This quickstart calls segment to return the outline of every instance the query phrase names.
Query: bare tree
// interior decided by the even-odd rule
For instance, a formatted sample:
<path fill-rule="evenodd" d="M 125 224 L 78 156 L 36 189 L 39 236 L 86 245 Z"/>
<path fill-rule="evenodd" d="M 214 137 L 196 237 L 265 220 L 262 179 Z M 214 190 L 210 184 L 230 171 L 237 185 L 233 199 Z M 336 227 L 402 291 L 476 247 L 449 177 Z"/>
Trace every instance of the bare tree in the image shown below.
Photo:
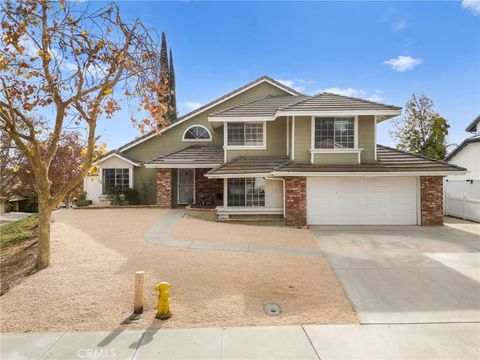
<path fill-rule="evenodd" d="M 0 128 L 10 136 L 16 147 L 27 157 L 33 173 L 39 204 L 39 228 L 38 235 L 39 249 L 37 261 L 37 268 L 47 267 L 50 261 L 50 225 L 52 211 L 72 189 L 76 188 L 91 169 L 95 158 L 96 126 L 99 118 L 103 116 L 110 117 L 120 108 L 119 100 L 134 97 L 140 109 L 148 111 L 149 116 L 139 119 L 132 117 L 132 121 L 143 131 L 149 126 L 156 129 L 166 124 L 164 114 L 169 110 L 163 101 L 166 85 L 159 81 L 160 57 L 157 37 L 138 20 L 130 24 L 123 21 L 116 4 L 109 4 L 105 7 L 85 10 L 84 4 L 76 5 L 72 2 L 44 0 L 7 0 L 0 3 L 1 14 L 0 51 Z M 50 169 L 62 135 L 72 121 L 87 128 L 85 155 L 82 170 L 58 189 L 52 189 Z M 44 132 L 30 120 L 37 115 L 47 116 L 51 126 Z"/>

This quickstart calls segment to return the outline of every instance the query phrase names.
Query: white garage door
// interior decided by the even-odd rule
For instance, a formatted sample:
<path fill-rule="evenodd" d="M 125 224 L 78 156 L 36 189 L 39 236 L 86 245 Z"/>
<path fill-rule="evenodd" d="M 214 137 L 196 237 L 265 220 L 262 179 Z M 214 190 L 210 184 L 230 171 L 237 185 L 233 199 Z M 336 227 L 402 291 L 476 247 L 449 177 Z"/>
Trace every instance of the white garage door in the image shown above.
<path fill-rule="evenodd" d="M 336 225 L 413 225 L 417 224 L 417 186 L 415 177 L 307 177 L 307 218 L 308 224 L 313 225 L 329 224 Z"/>

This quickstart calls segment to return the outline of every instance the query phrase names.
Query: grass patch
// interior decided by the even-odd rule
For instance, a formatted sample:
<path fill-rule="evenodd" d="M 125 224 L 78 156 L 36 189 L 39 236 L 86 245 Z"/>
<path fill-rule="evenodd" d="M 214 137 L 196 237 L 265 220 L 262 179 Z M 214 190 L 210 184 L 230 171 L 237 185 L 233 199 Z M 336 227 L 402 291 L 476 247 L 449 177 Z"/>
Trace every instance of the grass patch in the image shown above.
<path fill-rule="evenodd" d="M 24 240 L 33 237 L 36 233 L 36 228 L 38 224 L 38 215 L 32 215 L 27 217 L 0 227 L 0 244 L 3 245 L 9 244 Z"/>

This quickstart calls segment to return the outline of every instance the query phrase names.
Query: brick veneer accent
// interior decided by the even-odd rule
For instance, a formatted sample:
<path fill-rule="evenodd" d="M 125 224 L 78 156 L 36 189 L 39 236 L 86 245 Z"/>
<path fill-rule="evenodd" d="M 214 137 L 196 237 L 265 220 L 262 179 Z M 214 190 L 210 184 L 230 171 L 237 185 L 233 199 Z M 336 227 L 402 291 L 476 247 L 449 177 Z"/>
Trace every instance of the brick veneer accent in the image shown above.
<path fill-rule="evenodd" d="M 157 169 L 156 181 L 157 187 L 157 205 L 170 208 L 172 207 L 171 195 L 172 195 L 171 189 L 172 179 L 172 169 Z"/>
<path fill-rule="evenodd" d="M 307 226 L 306 181 L 306 177 L 285 177 L 285 216 L 287 225 L 300 226 Z"/>
<path fill-rule="evenodd" d="M 208 179 L 203 175 L 211 169 L 195 169 L 195 203 L 201 205 L 203 200 L 206 205 L 223 205 L 223 179 Z M 221 194 L 222 195 L 217 198 L 217 194 Z"/>
<path fill-rule="evenodd" d="M 422 176 L 420 179 L 421 205 L 421 225 L 443 225 L 443 178 L 438 176 Z"/>

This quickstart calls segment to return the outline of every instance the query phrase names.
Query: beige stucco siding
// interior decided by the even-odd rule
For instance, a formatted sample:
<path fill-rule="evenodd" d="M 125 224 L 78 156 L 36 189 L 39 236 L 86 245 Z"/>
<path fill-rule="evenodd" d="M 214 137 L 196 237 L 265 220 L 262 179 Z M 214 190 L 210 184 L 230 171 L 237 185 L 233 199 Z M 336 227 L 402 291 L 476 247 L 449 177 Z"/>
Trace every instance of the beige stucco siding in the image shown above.
<path fill-rule="evenodd" d="M 282 156 L 286 156 L 286 117 L 280 117 L 274 121 L 270 121 L 266 123 L 266 150 L 227 150 L 227 159 L 228 161 L 236 157 L 241 156 L 266 156 L 271 157 Z"/>
<path fill-rule="evenodd" d="M 296 116 L 294 123 L 294 129 L 292 129 L 290 136 L 292 136 L 294 131 L 294 161 L 310 161 L 310 157 L 311 135 L 311 116 Z M 293 127 L 293 120 L 292 125 Z"/>
<path fill-rule="evenodd" d="M 358 146 L 363 149 L 361 156 L 361 162 L 370 162 L 374 161 L 375 133 L 375 120 L 374 116 L 358 116 L 358 130 L 359 134 L 358 139 Z"/>
<path fill-rule="evenodd" d="M 214 130 L 212 126 L 208 121 L 208 115 L 223 109 L 242 103 L 270 95 L 286 95 L 287 93 L 280 89 L 267 83 L 263 83 L 234 97 L 198 115 L 193 117 L 182 123 L 171 128 L 160 135 L 152 138 L 124 151 L 127 154 L 138 160 L 147 161 L 168 153 L 184 148 L 193 143 L 182 142 L 182 136 L 185 130 L 190 126 L 196 124 L 202 125 L 206 127 L 211 131 L 213 138 L 213 142 L 206 142 L 201 144 L 223 145 L 223 128 L 222 126 Z"/>
<path fill-rule="evenodd" d="M 314 158 L 313 163 L 316 164 L 358 164 L 358 154 L 354 153 L 350 153 L 332 154 L 321 153 L 317 154 L 314 154 Z"/>
<path fill-rule="evenodd" d="M 361 162 L 369 162 L 374 161 L 375 132 L 375 121 L 374 116 L 358 116 L 358 146 L 363 149 L 361 156 Z M 299 116 L 295 118 L 295 160 L 300 161 L 310 161 L 311 133 L 311 117 L 301 117 Z M 337 163 L 341 164 L 352 163 L 358 163 L 358 159 L 357 154 L 315 154 L 314 159 L 314 163 L 325 164 L 333 164 Z"/>
<path fill-rule="evenodd" d="M 134 170 L 134 187 L 139 193 L 142 203 L 149 204 L 156 204 L 156 169 L 145 168 L 144 166 L 140 167 L 136 167 Z"/>
<path fill-rule="evenodd" d="M 124 151 L 128 155 L 140 161 L 148 161 L 169 153 L 186 147 L 190 144 L 195 144 L 195 142 L 183 142 L 182 137 L 185 130 L 189 127 L 195 124 L 203 125 L 209 129 L 212 134 L 213 142 L 202 142 L 202 144 L 219 145 L 223 145 L 223 126 L 214 129 L 208 121 L 208 115 L 222 109 L 269 95 L 286 95 L 287 93 L 280 89 L 267 83 L 263 83 L 253 88 L 246 91 L 179 124 L 164 132 L 160 136 L 156 136 Z M 143 166 L 134 168 L 134 188 L 139 191 L 141 198 L 145 191 L 145 186 L 150 187 L 153 183 L 153 194 L 148 195 L 148 203 L 152 204 L 156 203 L 156 169 L 148 169 Z M 176 170 L 172 171 L 172 196 L 175 206 L 177 197 L 176 190 Z"/>

